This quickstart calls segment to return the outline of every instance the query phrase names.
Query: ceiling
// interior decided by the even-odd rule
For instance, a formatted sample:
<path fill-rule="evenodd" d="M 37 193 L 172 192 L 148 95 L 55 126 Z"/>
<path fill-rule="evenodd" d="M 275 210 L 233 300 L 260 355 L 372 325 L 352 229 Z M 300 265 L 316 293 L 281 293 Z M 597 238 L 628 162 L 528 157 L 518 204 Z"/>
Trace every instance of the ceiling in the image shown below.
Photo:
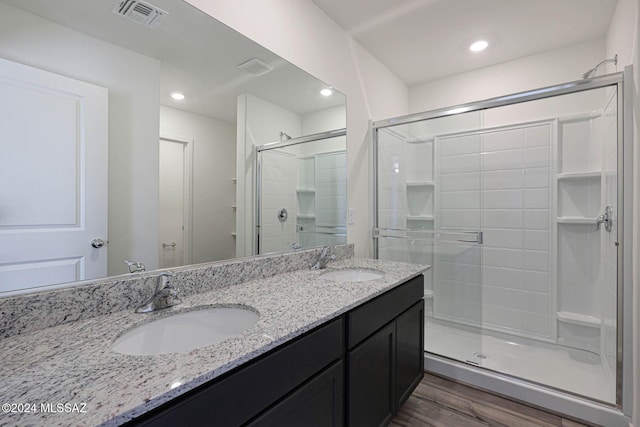
<path fill-rule="evenodd" d="M 409 86 L 463 72 L 492 65 L 571 44 L 603 37 L 610 24 L 617 0 L 332 0 L 311 0 Z M 480 38 L 487 40 L 491 44 L 484 52 L 472 53 L 468 48 L 471 42 Z"/>
<path fill-rule="evenodd" d="M 55 0 L 55 4 L 50 0 L 0 0 L 4 2 L 85 34 L 159 60 L 162 64 L 160 91 L 161 104 L 228 121 L 235 122 L 237 97 L 244 93 L 252 94 L 301 115 L 326 108 L 344 104 L 345 97 L 337 92 L 332 97 L 322 97 L 319 93 L 326 85 L 278 56 L 181 0 L 149 0 L 148 2 L 168 12 L 156 28 L 148 28 L 111 13 L 117 0 Z M 274 70 L 261 76 L 254 76 L 236 67 L 252 58 L 257 58 L 272 66 Z M 176 102 L 169 97 L 172 91 L 182 91 L 186 97 L 184 101 Z"/>

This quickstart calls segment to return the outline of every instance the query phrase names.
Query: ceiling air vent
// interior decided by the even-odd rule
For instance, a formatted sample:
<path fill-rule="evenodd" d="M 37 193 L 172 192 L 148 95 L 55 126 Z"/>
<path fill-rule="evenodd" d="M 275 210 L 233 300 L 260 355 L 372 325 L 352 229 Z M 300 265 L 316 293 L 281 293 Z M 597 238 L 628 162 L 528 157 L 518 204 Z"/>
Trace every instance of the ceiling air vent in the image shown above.
<path fill-rule="evenodd" d="M 112 11 L 116 14 L 143 25 L 150 28 L 154 28 L 159 24 L 161 19 L 164 15 L 168 15 L 168 12 L 148 3 L 138 0 L 122 0 L 117 2 Z"/>
<path fill-rule="evenodd" d="M 237 66 L 246 72 L 256 76 L 259 76 L 267 73 L 273 70 L 273 67 L 266 63 L 256 58 L 254 58 Z"/>

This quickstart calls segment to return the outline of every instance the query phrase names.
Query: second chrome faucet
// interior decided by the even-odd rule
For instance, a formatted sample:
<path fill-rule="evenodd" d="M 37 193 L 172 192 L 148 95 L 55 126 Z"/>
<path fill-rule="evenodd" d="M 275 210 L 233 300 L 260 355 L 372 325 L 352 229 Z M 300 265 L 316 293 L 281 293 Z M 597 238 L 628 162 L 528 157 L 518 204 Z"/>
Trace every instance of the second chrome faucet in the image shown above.
<path fill-rule="evenodd" d="M 179 289 L 176 288 L 170 283 L 175 274 L 170 271 L 163 271 L 158 276 L 154 294 L 146 301 L 143 304 L 136 308 L 136 313 L 146 313 L 173 306 L 181 303 L 182 302 L 178 295 Z"/>

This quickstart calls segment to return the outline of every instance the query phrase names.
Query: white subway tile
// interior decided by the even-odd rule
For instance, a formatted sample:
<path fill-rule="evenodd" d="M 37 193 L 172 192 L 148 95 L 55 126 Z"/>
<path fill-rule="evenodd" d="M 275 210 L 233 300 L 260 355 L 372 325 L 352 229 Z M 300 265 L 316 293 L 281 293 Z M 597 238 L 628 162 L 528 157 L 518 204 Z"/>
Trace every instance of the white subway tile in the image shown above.
<path fill-rule="evenodd" d="M 439 152 L 441 156 L 456 156 L 465 154 L 480 153 L 480 139 L 476 137 L 466 137 L 449 137 L 440 139 Z"/>
<path fill-rule="evenodd" d="M 482 191 L 483 199 L 483 208 L 488 209 L 515 209 L 523 207 L 523 190 L 488 190 L 483 192 Z"/>
<path fill-rule="evenodd" d="M 485 229 L 483 232 L 484 243 L 482 244 L 486 247 L 506 248 L 521 249 L 523 246 L 523 230 Z"/>
<path fill-rule="evenodd" d="M 506 267 L 518 269 L 522 268 L 523 264 L 523 254 L 521 250 L 517 249 L 487 248 L 483 248 L 482 253 L 483 265 L 487 267 Z"/>
<path fill-rule="evenodd" d="M 550 153 L 548 147 L 539 147 L 535 148 L 528 148 L 524 150 L 524 166 L 528 168 L 533 167 L 544 167 L 550 165 Z"/>
<path fill-rule="evenodd" d="M 523 167 L 523 154 L 521 150 L 512 150 L 510 151 L 502 151 L 482 153 L 482 164 L 483 170 L 519 169 Z"/>
<path fill-rule="evenodd" d="M 481 219 L 480 210 L 474 209 L 465 209 L 461 210 L 453 209 L 440 209 L 438 213 L 441 227 L 462 228 L 472 228 L 479 229 L 481 225 Z"/>
<path fill-rule="evenodd" d="M 528 209 L 523 211 L 524 219 L 524 228 L 529 229 L 548 230 L 550 226 L 549 210 L 544 209 L 542 210 L 530 210 Z"/>
<path fill-rule="evenodd" d="M 523 171 L 519 169 L 512 169 L 514 170 L 490 171 L 486 171 L 482 173 L 482 187 L 484 190 L 501 189 L 506 189 L 523 188 Z"/>
<path fill-rule="evenodd" d="M 551 137 L 549 123 L 544 125 L 530 127 L 524 130 L 524 146 L 528 148 L 532 147 L 549 146 Z"/>
<path fill-rule="evenodd" d="M 522 149 L 524 136 L 522 129 L 512 129 L 510 130 L 504 130 L 487 133 L 483 137 L 483 152 Z"/>
<path fill-rule="evenodd" d="M 480 209 L 480 191 L 461 191 L 459 192 L 442 192 L 440 199 L 440 207 L 443 209 Z"/>
<path fill-rule="evenodd" d="M 512 229 L 517 228 L 523 228 L 523 211 L 518 209 L 503 210 L 493 209 L 484 209 L 482 212 L 482 226 L 485 228 Z"/>
<path fill-rule="evenodd" d="M 479 172 L 472 172 L 470 173 L 464 173 L 441 175 L 439 183 L 440 191 L 453 191 L 476 190 L 480 190 L 480 185 L 481 181 Z"/>
<path fill-rule="evenodd" d="M 542 188 L 540 189 L 528 189 L 524 190 L 524 207 L 528 209 L 543 209 L 549 207 L 550 203 L 549 189 Z"/>
<path fill-rule="evenodd" d="M 482 270 L 483 274 L 482 280 L 483 286 L 495 286 L 511 288 L 522 282 L 523 271 L 519 269 L 513 269 L 484 266 Z"/>
<path fill-rule="evenodd" d="M 549 250 L 549 231 L 542 231 L 524 230 L 524 249 L 539 250 Z"/>
<path fill-rule="evenodd" d="M 524 186 L 528 188 L 536 188 L 541 187 L 548 188 L 550 185 L 550 168 L 546 167 L 541 167 L 539 168 L 528 168 L 524 170 Z"/>
<path fill-rule="evenodd" d="M 480 154 L 470 154 L 468 155 L 446 157 L 442 157 L 440 160 L 440 174 L 471 172 L 477 172 L 480 168 Z"/>
<path fill-rule="evenodd" d="M 548 251 L 523 251 L 523 268 L 527 270 L 540 271 L 545 272 L 549 271 L 550 256 Z"/>

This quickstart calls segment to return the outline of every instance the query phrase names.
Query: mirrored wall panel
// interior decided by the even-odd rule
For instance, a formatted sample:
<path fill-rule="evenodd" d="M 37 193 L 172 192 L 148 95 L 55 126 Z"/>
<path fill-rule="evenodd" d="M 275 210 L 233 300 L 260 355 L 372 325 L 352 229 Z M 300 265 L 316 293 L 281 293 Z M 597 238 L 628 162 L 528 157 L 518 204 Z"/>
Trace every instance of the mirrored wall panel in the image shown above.
<path fill-rule="evenodd" d="M 121 274 L 221 260 L 255 253 L 254 248 L 244 244 L 244 236 L 253 234 L 255 146 L 278 140 L 281 132 L 293 138 L 345 126 L 345 97 L 334 90 L 328 97 L 319 93 L 329 86 L 181 0 L 152 0 L 148 9 L 135 8 L 129 0 L 56 0 L 55 8 L 50 0 L 1 0 L 0 5 L 0 123 L 0 182 L 7 184 L 0 187 L 0 294 Z M 264 127 L 257 117 L 270 118 Z"/>

